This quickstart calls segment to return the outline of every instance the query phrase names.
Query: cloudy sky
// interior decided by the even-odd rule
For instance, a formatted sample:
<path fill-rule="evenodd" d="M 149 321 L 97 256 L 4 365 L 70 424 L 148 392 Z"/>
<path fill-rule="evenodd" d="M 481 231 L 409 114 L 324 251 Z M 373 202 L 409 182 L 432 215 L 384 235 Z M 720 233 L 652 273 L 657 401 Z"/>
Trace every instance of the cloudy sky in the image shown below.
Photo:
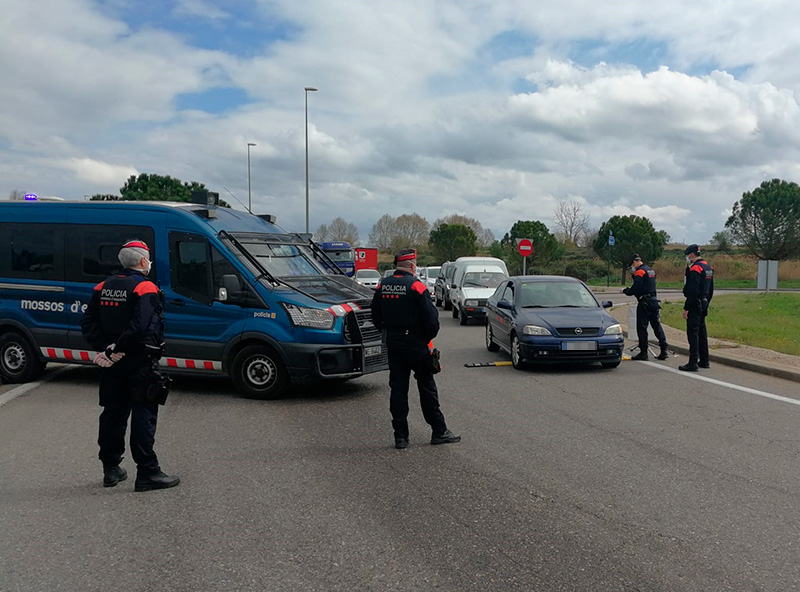
<path fill-rule="evenodd" d="M 311 230 L 339 215 L 357 224 L 364 244 L 371 226 L 381 215 L 417 212 L 430 221 L 455 212 L 477 218 L 500 237 L 517 219 L 539 219 L 552 228 L 552 211 L 559 200 L 578 200 L 596 227 L 613 214 L 644 214 L 678 241 L 703 242 L 723 226 L 729 209 L 742 193 L 773 177 L 800 181 L 800 35 L 800 3 L 790 0 L 702 0 L 665 2 L 565 0 L 532 2 L 528 0 L 157 0 L 0 0 L 0 198 L 15 190 L 80 199 L 92 193 L 117 193 L 128 175 L 148 172 L 201 181 L 240 208 L 223 187 L 247 203 L 247 141 L 258 144 L 250 150 L 253 211 L 276 214 L 285 229 L 305 229 L 305 153 L 304 86 L 318 87 L 309 95 Z"/>

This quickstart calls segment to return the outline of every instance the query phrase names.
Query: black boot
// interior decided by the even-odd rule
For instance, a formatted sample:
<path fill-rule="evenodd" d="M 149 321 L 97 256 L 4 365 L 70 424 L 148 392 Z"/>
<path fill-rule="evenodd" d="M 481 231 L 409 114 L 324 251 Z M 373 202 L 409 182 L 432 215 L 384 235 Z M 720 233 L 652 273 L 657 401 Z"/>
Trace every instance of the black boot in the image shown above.
<path fill-rule="evenodd" d="M 431 442 L 432 445 L 444 444 L 449 443 L 456 443 L 461 441 L 461 435 L 456 435 L 448 429 L 441 434 L 437 435 L 432 435 Z"/>
<path fill-rule="evenodd" d="M 180 482 L 180 478 L 177 476 L 170 476 L 160 471 L 153 474 L 137 474 L 135 485 L 135 492 L 141 492 L 159 489 L 164 489 L 177 486 Z"/>
<path fill-rule="evenodd" d="M 649 359 L 648 354 L 646 350 L 641 350 L 640 353 L 635 356 L 632 357 L 631 360 L 636 361 L 646 361 Z"/>
<path fill-rule="evenodd" d="M 677 368 L 682 371 L 695 372 L 697 372 L 699 368 L 697 364 L 693 364 L 687 363 L 687 364 L 678 366 L 680 367 Z"/>
<path fill-rule="evenodd" d="M 658 356 L 657 357 L 658 360 L 665 360 L 669 359 L 669 353 L 666 347 L 662 348 Z"/>
<path fill-rule="evenodd" d="M 103 487 L 112 487 L 117 485 L 118 483 L 127 479 L 127 471 L 118 465 L 116 466 L 108 467 L 104 467 L 104 472 Z"/>
<path fill-rule="evenodd" d="M 408 438 L 399 437 L 395 437 L 395 448 L 400 449 L 404 449 L 408 447 L 409 443 L 409 442 Z"/>

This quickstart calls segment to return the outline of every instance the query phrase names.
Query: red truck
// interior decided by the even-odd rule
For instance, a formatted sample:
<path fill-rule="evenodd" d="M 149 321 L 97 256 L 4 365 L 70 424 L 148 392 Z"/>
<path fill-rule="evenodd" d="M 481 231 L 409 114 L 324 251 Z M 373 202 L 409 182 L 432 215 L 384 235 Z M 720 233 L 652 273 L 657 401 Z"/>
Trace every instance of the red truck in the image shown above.
<path fill-rule="evenodd" d="M 355 270 L 357 271 L 361 269 L 371 269 L 378 270 L 377 259 L 377 248 L 367 248 L 355 247 Z"/>

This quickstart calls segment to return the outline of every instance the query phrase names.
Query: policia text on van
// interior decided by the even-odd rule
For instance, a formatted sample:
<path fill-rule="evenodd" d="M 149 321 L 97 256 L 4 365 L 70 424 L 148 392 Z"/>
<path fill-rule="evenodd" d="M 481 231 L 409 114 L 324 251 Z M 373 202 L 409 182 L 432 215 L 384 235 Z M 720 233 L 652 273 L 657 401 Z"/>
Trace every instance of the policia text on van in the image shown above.
<path fill-rule="evenodd" d="M 284 232 L 269 215 L 261 217 L 213 205 L 143 202 L 0 202 L 0 373 L 7 382 L 25 382 L 37 377 L 48 360 L 90 364 L 94 354 L 82 337 L 79 323 L 95 286 L 120 267 L 116 254 L 125 240 L 136 237 L 150 245 L 153 269 L 148 277 L 165 293 L 166 347 L 161 363 L 173 370 L 227 373 L 245 396 L 260 398 L 278 397 L 291 379 L 350 378 L 387 368 L 386 351 L 369 317 L 372 292 L 346 277 L 308 237 Z"/>

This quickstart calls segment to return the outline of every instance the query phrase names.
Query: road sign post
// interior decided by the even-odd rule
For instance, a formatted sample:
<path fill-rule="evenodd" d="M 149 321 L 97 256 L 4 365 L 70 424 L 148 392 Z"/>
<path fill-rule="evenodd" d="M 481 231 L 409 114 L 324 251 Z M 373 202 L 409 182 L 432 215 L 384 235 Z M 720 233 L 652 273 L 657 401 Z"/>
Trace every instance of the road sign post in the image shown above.
<path fill-rule="evenodd" d="M 532 240 L 525 238 L 517 240 L 517 246 L 519 254 L 523 257 L 523 275 L 527 275 L 526 270 L 526 264 L 528 256 L 532 253 Z"/>
<path fill-rule="evenodd" d="M 614 246 L 615 242 L 615 239 L 611 230 L 609 230 L 609 234 L 607 252 L 607 287 L 611 286 L 610 285 L 610 258 L 611 246 Z"/>

